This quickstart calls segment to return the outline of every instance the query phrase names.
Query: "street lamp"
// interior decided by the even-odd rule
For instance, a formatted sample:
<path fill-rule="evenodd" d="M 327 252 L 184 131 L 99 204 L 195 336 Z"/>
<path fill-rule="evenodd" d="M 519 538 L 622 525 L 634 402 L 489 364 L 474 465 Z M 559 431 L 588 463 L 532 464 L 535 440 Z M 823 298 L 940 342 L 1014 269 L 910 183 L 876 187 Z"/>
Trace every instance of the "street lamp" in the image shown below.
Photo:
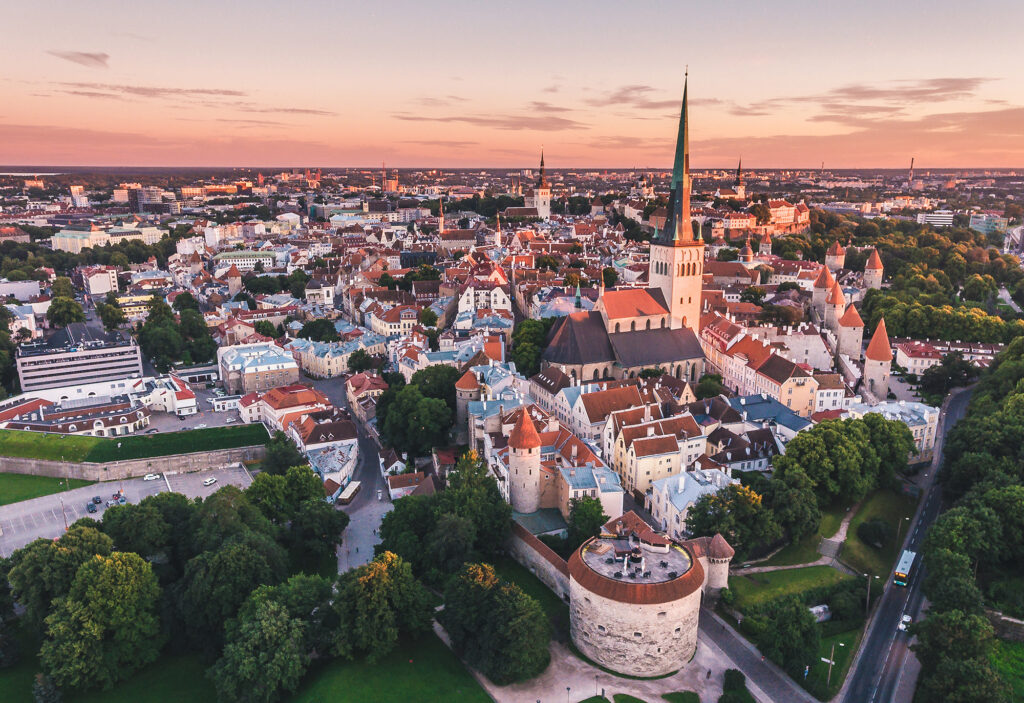
<path fill-rule="evenodd" d="M 568 686 L 566 687 L 567 695 L 567 703 L 569 703 L 569 698 L 571 689 L 572 688 Z"/>
<path fill-rule="evenodd" d="M 870 601 L 870 586 L 871 574 L 863 574 L 866 579 L 866 593 L 865 614 L 866 619 L 869 613 Z M 880 578 L 878 576 L 874 576 L 876 580 Z"/>
<path fill-rule="evenodd" d="M 898 530 L 896 544 L 901 546 L 900 538 L 903 522 L 909 522 L 910 518 L 905 516 L 898 524 Z"/>

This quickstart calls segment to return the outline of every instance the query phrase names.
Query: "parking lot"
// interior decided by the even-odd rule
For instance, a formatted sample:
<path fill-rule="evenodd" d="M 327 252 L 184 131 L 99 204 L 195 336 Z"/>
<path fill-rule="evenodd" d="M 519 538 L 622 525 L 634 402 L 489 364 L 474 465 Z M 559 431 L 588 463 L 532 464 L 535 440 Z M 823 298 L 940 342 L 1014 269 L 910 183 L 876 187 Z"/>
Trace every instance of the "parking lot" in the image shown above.
<path fill-rule="evenodd" d="M 216 397 L 213 390 L 203 388 L 195 391 L 197 398 L 197 413 L 180 418 L 174 414 L 159 412 L 152 413 L 150 420 L 150 426 L 141 434 L 154 434 L 153 430 L 160 432 L 172 432 L 190 429 L 230 426 L 240 424 L 239 416 L 237 411 L 217 412 L 213 411 L 212 399 Z"/>
<path fill-rule="evenodd" d="M 5 557 L 37 538 L 54 538 L 63 533 L 65 527 L 84 517 L 100 520 L 106 509 L 106 501 L 121 489 L 129 502 L 137 503 L 146 497 L 168 491 L 178 492 L 192 498 L 208 496 L 225 485 L 235 485 L 244 489 L 251 483 L 251 477 L 244 468 L 228 467 L 186 474 L 162 475 L 156 480 L 146 481 L 142 478 L 104 482 L 55 494 L 0 507 L 0 556 Z M 96 495 L 102 499 L 95 513 L 88 513 L 87 506 Z M 211 478 L 217 479 L 211 486 L 204 486 L 203 482 Z"/>

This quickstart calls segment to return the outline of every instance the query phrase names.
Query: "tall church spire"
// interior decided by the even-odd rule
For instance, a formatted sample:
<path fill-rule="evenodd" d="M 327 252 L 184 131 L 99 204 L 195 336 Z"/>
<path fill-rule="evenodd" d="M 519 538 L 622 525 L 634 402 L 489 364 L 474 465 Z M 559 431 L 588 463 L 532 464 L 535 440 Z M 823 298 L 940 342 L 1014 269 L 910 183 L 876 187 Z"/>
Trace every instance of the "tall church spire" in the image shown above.
<path fill-rule="evenodd" d="M 735 185 L 740 186 L 744 184 L 743 178 L 742 167 L 742 158 L 740 157 L 737 168 Z"/>
<path fill-rule="evenodd" d="M 542 145 L 540 159 L 539 175 L 538 188 L 547 188 L 548 186 L 546 179 L 545 171 L 544 154 L 543 146 Z"/>
<path fill-rule="evenodd" d="M 676 146 L 671 184 L 671 200 L 666 227 L 665 236 L 677 245 L 694 241 L 690 217 L 690 180 L 688 130 L 688 110 L 687 106 L 688 72 L 684 84 L 684 90 Z"/>

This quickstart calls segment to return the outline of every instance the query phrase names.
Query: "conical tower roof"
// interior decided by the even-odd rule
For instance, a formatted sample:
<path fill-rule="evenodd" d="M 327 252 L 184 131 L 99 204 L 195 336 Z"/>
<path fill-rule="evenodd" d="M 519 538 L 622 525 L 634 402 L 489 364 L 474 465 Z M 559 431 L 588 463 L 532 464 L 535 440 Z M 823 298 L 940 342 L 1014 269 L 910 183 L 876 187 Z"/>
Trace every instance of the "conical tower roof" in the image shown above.
<path fill-rule="evenodd" d="M 690 214 L 690 185 L 688 130 L 688 76 L 684 82 L 684 90 L 673 167 L 670 198 L 665 229 L 658 243 L 679 246 L 698 242 L 693 235 Z"/>
<path fill-rule="evenodd" d="M 847 307 L 845 314 L 839 319 L 839 325 L 845 327 L 864 327 L 864 324 L 855 306 L 852 304 Z"/>
<path fill-rule="evenodd" d="M 509 447 L 515 449 L 526 449 L 537 448 L 541 446 L 541 441 L 535 425 L 527 409 L 524 407 L 521 413 L 509 436 L 508 443 Z"/>
<path fill-rule="evenodd" d="M 865 270 L 883 270 L 883 265 L 879 255 L 876 249 L 872 249 L 872 252 L 865 266 Z"/>
<path fill-rule="evenodd" d="M 834 282 L 833 286 L 826 301 L 828 305 L 846 306 L 845 296 L 838 282 Z"/>
<path fill-rule="evenodd" d="M 879 322 L 866 350 L 865 357 L 873 361 L 886 362 L 892 362 L 893 356 L 886 329 L 884 317 Z"/>
<path fill-rule="evenodd" d="M 461 390 L 472 391 L 480 388 L 479 383 L 475 375 L 471 370 L 467 370 L 459 380 L 455 384 L 456 389 Z"/>
<path fill-rule="evenodd" d="M 831 290 L 835 283 L 835 281 L 829 269 L 823 266 L 820 271 L 818 276 L 814 283 L 814 288 Z"/>

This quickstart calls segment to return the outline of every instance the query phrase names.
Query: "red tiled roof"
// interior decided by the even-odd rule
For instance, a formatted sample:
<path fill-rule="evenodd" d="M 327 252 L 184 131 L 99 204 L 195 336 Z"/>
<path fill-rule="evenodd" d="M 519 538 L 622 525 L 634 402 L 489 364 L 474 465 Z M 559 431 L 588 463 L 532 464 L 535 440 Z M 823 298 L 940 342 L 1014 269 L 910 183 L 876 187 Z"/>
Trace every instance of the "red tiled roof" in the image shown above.
<path fill-rule="evenodd" d="M 542 443 L 533 421 L 529 413 L 521 413 L 509 436 L 508 444 L 511 448 L 518 449 L 524 449 L 539 448 Z"/>
<path fill-rule="evenodd" d="M 848 306 L 846 311 L 839 321 L 839 325 L 845 327 L 863 327 L 864 324 L 858 312 L 853 304 Z"/>
<path fill-rule="evenodd" d="M 887 362 L 892 361 L 893 357 L 892 351 L 889 342 L 884 319 L 883 317 L 879 322 L 865 353 L 866 358 L 874 361 Z"/>
<path fill-rule="evenodd" d="M 606 291 L 602 299 L 608 319 L 615 319 L 659 315 L 663 315 L 669 312 L 652 297 L 648 291 L 643 289 L 622 289 L 624 290 Z"/>

